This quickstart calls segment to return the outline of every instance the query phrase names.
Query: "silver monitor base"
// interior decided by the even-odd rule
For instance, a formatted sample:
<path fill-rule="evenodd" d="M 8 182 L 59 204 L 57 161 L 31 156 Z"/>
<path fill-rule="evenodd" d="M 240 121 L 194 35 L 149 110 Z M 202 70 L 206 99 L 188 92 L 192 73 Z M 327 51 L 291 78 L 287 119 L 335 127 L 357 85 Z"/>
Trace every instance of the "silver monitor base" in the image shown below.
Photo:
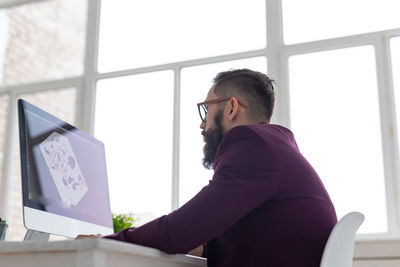
<path fill-rule="evenodd" d="M 47 242 L 49 239 L 50 235 L 49 233 L 39 232 L 41 231 L 32 230 L 28 229 L 26 234 L 24 238 L 24 241 L 40 241 Z"/>

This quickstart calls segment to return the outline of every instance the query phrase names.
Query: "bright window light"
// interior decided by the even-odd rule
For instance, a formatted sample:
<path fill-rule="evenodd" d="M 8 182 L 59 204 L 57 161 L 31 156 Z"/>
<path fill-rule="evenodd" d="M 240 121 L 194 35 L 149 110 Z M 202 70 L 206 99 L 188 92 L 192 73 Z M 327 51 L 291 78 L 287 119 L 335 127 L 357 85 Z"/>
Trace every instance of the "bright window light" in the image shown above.
<path fill-rule="evenodd" d="M 367 218 L 360 229 L 360 233 L 374 233 L 387 231 L 387 220 L 382 149 L 380 128 L 379 107 L 374 48 L 370 46 L 357 47 L 293 56 L 289 58 L 291 126 L 296 137 L 300 150 L 317 171 L 325 185 L 333 201 L 339 219 L 348 212 L 355 210 L 363 212 Z"/>
<path fill-rule="evenodd" d="M 133 213 L 141 219 L 139 223 L 163 214 L 168 213 L 171 209 L 172 167 L 173 95 L 173 71 L 162 71 L 151 73 L 100 80 L 97 85 L 95 131 L 95 136 L 105 143 L 109 183 L 111 207 L 113 212 L 124 213 Z"/>
<path fill-rule="evenodd" d="M 400 9 L 400 1 L 396 0 L 323 0 L 282 0 L 284 36 L 284 41 L 288 44 L 299 43 L 318 40 L 364 33 L 385 30 L 400 27 L 399 11 Z"/>
<path fill-rule="evenodd" d="M 265 0 L 254 0 L 250 1 L 238 0 L 206 0 L 198 1 L 176 0 L 163 1 L 157 0 L 136 1 L 114 0 L 103 0 L 101 10 L 100 40 L 99 53 L 99 72 L 105 72 L 154 65 L 220 55 L 265 48 L 266 44 L 266 15 Z"/>

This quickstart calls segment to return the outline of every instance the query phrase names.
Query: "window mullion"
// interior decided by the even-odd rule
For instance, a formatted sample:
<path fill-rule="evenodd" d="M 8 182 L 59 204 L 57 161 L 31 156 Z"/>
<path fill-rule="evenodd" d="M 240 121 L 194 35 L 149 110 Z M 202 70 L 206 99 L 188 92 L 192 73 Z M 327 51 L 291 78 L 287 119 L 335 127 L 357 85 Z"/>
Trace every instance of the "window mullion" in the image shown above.
<path fill-rule="evenodd" d="M 93 134 L 94 130 L 95 96 L 96 92 L 97 66 L 98 58 L 99 34 L 100 12 L 100 0 L 88 0 L 87 23 L 86 36 L 84 75 L 78 92 L 77 107 L 77 126 L 91 134 Z"/>
<path fill-rule="evenodd" d="M 281 0 L 278 1 L 274 0 L 266 0 L 267 40 L 267 52 L 268 72 L 271 77 L 277 81 L 279 86 L 276 89 L 277 97 L 274 114 L 272 118 L 272 122 L 281 124 L 285 126 L 289 126 L 289 107 L 288 102 L 289 102 L 287 82 L 287 63 L 285 64 L 286 59 L 282 57 L 283 36 L 282 15 L 282 9 Z"/>
<path fill-rule="evenodd" d="M 5 93 L 10 92 L 12 92 L 17 96 L 21 94 L 24 94 L 37 92 L 49 90 L 59 89 L 74 86 L 72 87 L 76 87 L 79 83 L 81 78 L 72 77 L 74 78 L 68 78 L 60 80 L 52 80 L 40 82 L 17 85 L 12 86 L 0 87 L 0 93 L 5 92 Z"/>
<path fill-rule="evenodd" d="M 394 91 L 392 75 L 390 50 L 389 39 L 386 35 L 380 34 L 375 43 L 377 75 L 381 125 L 382 137 L 383 159 L 385 174 L 385 181 L 389 234 L 391 235 L 399 236 L 400 232 L 400 221 L 399 206 L 400 201 L 398 193 L 399 183 L 398 177 L 400 173 L 399 158 L 399 152 L 396 117 Z"/>
<path fill-rule="evenodd" d="M 181 68 L 174 68 L 174 95 L 173 128 L 173 146 L 172 150 L 173 154 L 172 163 L 173 164 L 172 169 L 172 190 L 171 209 L 174 210 L 179 207 L 179 163 L 180 165 L 179 159 L 180 149 L 179 151 L 180 145 L 180 101 L 181 79 Z"/>

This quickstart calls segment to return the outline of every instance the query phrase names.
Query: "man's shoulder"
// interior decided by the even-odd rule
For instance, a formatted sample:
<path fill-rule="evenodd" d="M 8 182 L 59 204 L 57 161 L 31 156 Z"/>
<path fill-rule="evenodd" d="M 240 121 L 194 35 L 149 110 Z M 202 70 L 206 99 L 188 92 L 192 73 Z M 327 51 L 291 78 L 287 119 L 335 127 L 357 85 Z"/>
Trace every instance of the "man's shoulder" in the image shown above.
<path fill-rule="evenodd" d="M 226 133 L 218 148 L 215 159 L 214 171 L 223 168 L 220 166 L 247 166 L 246 169 L 263 169 L 265 167 L 269 167 L 273 168 L 276 166 L 276 162 L 274 154 L 274 144 L 269 141 L 268 132 L 268 130 L 262 130 L 257 128 L 262 128 L 261 126 L 253 125 L 242 125 L 233 128 Z M 268 124 L 263 126 L 267 128 L 272 128 Z M 265 159 L 270 159 L 266 162 L 269 164 L 266 164 Z M 273 129 L 276 126 L 272 126 Z"/>
<path fill-rule="evenodd" d="M 245 125 L 237 126 L 228 131 L 226 135 L 227 138 L 233 138 L 243 136 L 251 136 L 257 138 L 257 137 L 262 138 L 275 135 L 276 136 L 280 136 L 284 137 L 287 136 L 291 137 L 293 136 L 292 132 L 288 129 L 282 126 L 274 124 L 248 124 L 250 125 Z"/>
<path fill-rule="evenodd" d="M 260 145 L 264 144 L 268 145 L 268 141 L 272 135 L 277 134 L 275 128 L 281 127 L 277 125 L 263 124 L 250 124 L 248 125 L 243 125 L 237 126 L 231 129 L 226 133 L 221 142 L 220 147 L 222 148 L 228 146 L 241 146 L 249 148 L 248 145 L 254 146 L 256 144 Z"/>
<path fill-rule="evenodd" d="M 232 142 L 235 143 L 241 143 L 245 141 L 255 141 L 260 140 L 261 142 L 263 134 L 259 132 L 251 125 L 241 125 L 235 127 L 231 129 L 225 134 L 221 143 L 222 146 L 231 144 Z"/>
<path fill-rule="evenodd" d="M 224 149 L 226 147 L 236 146 L 243 147 L 247 147 L 247 149 L 254 149 L 254 146 L 260 146 L 260 148 L 269 149 L 273 149 L 278 146 L 281 147 L 289 147 L 295 150 L 298 150 L 297 144 L 293 134 L 290 130 L 282 126 L 274 124 L 252 124 L 248 125 L 243 125 L 232 128 L 224 137 L 220 145 L 220 149 Z"/>

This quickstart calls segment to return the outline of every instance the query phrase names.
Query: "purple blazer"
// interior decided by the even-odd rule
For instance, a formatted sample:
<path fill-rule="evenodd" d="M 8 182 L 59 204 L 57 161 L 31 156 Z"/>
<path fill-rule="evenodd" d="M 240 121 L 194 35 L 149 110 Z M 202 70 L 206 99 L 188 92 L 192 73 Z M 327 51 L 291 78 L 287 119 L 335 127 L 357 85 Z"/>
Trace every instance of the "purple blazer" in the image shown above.
<path fill-rule="evenodd" d="M 316 172 L 299 151 L 293 135 L 287 128 L 267 123 L 234 127 L 224 137 L 218 148 L 214 164 L 214 174 L 208 185 L 183 206 L 170 214 L 163 216 L 137 228 L 130 228 L 106 237 L 112 239 L 153 247 L 168 253 L 186 253 L 204 243 L 208 266 L 265 266 L 278 267 L 287 266 L 308 267 L 319 266 L 323 250 L 328 237 L 337 220 L 334 208 L 328 194 Z"/>

